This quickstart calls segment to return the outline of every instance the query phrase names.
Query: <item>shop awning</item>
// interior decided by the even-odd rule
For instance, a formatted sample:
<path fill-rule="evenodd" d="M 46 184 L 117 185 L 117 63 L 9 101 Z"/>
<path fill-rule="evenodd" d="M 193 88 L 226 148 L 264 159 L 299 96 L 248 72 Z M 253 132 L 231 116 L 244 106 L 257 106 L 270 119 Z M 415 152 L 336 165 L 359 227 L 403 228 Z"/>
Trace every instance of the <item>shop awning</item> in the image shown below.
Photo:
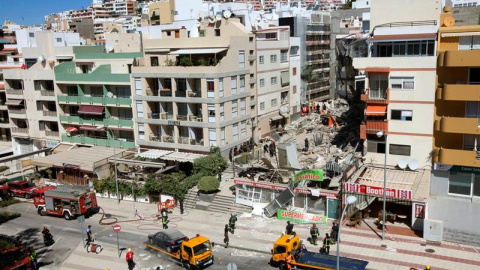
<path fill-rule="evenodd" d="M 56 59 L 63 60 L 68 60 L 73 59 L 73 56 L 67 55 L 58 55 L 57 54 Z"/>
<path fill-rule="evenodd" d="M 174 51 L 169 53 L 171 55 L 190 54 L 207 54 L 218 53 L 226 50 L 229 49 L 225 47 L 223 48 L 216 48 L 198 49 L 182 49 Z"/>
<path fill-rule="evenodd" d="M 59 143 L 61 144 L 59 144 L 53 148 L 52 153 L 55 154 L 70 150 L 71 148 L 75 147 L 75 145 L 69 144 Z"/>
<path fill-rule="evenodd" d="M 98 126 L 80 126 L 80 130 L 96 131 L 100 131 L 105 129 L 103 127 L 99 128 L 96 127 Z"/>
<path fill-rule="evenodd" d="M 82 105 L 81 105 L 78 111 L 79 114 L 96 115 L 103 115 L 104 109 L 104 107 L 102 106 L 83 105 Z"/>
<path fill-rule="evenodd" d="M 368 116 L 386 116 L 386 112 L 387 106 L 385 105 L 370 105 L 366 107 L 368 108 L 367 109 L 366 114 Z"/>
<path fill-rule="evenodd" d="M 25 100 L 21 99 L 8 99 L 5 104 L 6 105 L 14 106 L 18 106 Z"/>
<path fill-rule="evenodd" d="M 284 116 L 279 115 L 277 116 L 270 117 L 271 122 L 272 121 L 276 121 L 280 120 L 284 118 Z"/>
<path fill-rule="evenodd" d="M 154 150 L 149 150 L 138 154 L 137 156 L 144 158 L 153 159 L 157 159 L 163 156 L 173 152 L 174 151 L 164 150 L 160 150 L 152 149 Z"/>
<path fill-rule="evenodd" d="M 472 36 L 480 36 L 480 32 L 455 32 L 451 33 L 443 33 L 442 32 L 441 37 L 455 37 Z"/>

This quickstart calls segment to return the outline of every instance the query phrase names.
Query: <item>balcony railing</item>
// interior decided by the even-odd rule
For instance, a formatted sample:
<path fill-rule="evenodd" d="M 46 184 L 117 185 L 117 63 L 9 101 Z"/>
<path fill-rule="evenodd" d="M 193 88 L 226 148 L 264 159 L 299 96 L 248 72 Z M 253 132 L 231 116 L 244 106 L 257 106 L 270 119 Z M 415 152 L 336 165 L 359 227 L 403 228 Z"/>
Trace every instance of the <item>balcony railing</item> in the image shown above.
<path fill-rule="evenodd" d="M 52 90 L 53 91 L 46 90 L 42 90 L 41 92 L 40 90 L 41 96 L 55 96 L 55 92 Z"/>
<path fill-rule="evenodd" d="M 80 96 L 74 96 L 60 95 L 62 96 L 58 96 L 58 102 L 61 103 L 90 104 L 93 105 L 95 104 L 109 106 L 131 106 L 132 102 L 131 98 L 118 97 L 114 98 L 104 97 Z"/>
<path fill-rule="evenodd" d="M 146 95 L 149 96 L 158 96 L 158 92 L 160 91 L 156 90 L 147 89 L 146 91 Z"/>
<path fill-rule="evenodd" d="M 175 91 L 175 96 L 178 97 L 186 97 L 186 91 Z"/>
<path fill-rule="evenodd" d="M 26 109 L 9 109 L 9 113 L 12 114 L 26 114 Z"/>
<path fill-rule="evenodd" d="M 22 89 L 7 89 L 6 92 L 8 95 L 22 95 L 24 94 L 24 90 Z"/>
<path fill-rule="evenodd" d="M 172 90 L 167 88 L 163 88 L 165 89 L 161 89 L 160 92 L 160 96 L 171 97 L 172 95 Z"/>
<path fill-rule="evenodd" d="M 57 131 L 45 131 L 46 136 L 57 137 L 59 137 L 59 132 Z"/>
<path fill-rule="evenodd" d="M 388 88 L 385 90 L 377 90 L 367 89 L 366 93 L 362 95 L 361 99 L 367 101 L 367 103 L 387 104 L 389 103 L 389 99 L 390 89 Z"/>
<path fill-rule="evenodd" d="M 57 111 L 43 111 L 43 116 L 45 116 L 56 117 L 57 115 Z"/>
<path fill-rule="evenodd" d="M 11 129 L 12 133 L 17 133 L 28 134 L 29 131 L 28 128 L 24 128 L 12 127 Z"/>
<path fill-rule="evenodd" d="M 369 134 L 375 134 L 379 131 L 386 131 L 388 134 L 388 120 L 367 120 L 366 123 L 366 133 Z"/>
<path fill-rule="evenodd" d="M 161 141 L 163 142 L 170 143 L 175 143 L 175 138 L 174 136 L 166 135 L 162 135 L 161 137 Z"/>
<path fill-rule="evenodd" d="M 168 120 L 172 120 L 174 119 L 174 115 L 171 113 L 162 112 L 161 114 L 160 112 L 160 119 Z"/>
<path fill-rule="evenodd" d="M 136 144 L 132 141 L 113 140 L 111 139 L 100 138 L 81 136 L 69 136 L 66 134 L 62 134 L 61 137 L 62 141 L 71 143 L 86 144 L 98 146 L 103 146 L 121 148 L 134 148 Z"/>
<path fill-rule="evenodd" d="M 60 115 L 60 122 L 75 123 L 88 125 L 101 126 L 113 126 L 124 127 L 133 128 L 133 120 L 119 119 L 110 118 L 108 119 L 86 119 L 79 116 L 65 115 Z"/>

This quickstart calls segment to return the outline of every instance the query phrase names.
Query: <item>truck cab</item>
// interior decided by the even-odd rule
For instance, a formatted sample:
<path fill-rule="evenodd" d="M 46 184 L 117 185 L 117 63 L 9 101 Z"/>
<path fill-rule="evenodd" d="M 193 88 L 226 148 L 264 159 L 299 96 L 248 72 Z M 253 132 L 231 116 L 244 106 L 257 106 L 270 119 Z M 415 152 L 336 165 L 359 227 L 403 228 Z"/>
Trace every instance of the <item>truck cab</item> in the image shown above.
<path fill-rule="evenodd" d="M 289 251 L 293 256 L 300 251 L 300 240 L 299 236 L 295 234 L 291 235 L 286 234 L 280 237 L 274 244 L 272 251 L 272 257 L 270 263 L 274 267 L 278 266 L 281 269 L 287 269 L 285 261 Z"/>
<path fill-rule="evenodd" d="M 181 251 L 181 261 L 183 265 L 187 269 L 202 269 L 214 263 L 214 257 L 212 253 L 212 245 L 208 238 L 197 234 L 195 238 L 187 239 L 182 242 Z"/>

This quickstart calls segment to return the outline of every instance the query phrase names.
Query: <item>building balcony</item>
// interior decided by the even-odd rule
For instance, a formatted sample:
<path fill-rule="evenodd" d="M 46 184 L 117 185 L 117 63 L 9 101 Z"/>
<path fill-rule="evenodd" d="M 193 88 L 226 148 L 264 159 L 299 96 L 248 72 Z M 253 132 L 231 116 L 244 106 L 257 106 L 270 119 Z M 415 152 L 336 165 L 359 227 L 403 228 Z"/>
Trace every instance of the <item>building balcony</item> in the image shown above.
<path fill-rule="evenodd" d="M 42 96 L 55 96 L 55 92 L 52 90 L 42 90 L 40 91 L 41 95 Z"/>
<path fill-rule="evenodd" d="M 60 115 L 60 122 L 65 123 L 69 123 L 85 125 L 99 126 L 103 126 L 120 127 L 133 128 L 133 120 L 117 119 L 112 118 L 106 119 L 86 119 L 79 116 L 65 115 Z"/>
<path fill-rule="evenodd" d="M 367 120 L 366 123 L 366 133 L 369 134 L 375 134 L 380 131 L 386 131 L 388 134 L 388 120 Z"/>
<path fill-rule="evenodd" d="M 443 67 L 465 67 L 478 66 L 478 59 L 480 59 L 480 50 L 460 50 L 458 51 L 447 51 L 439 52 L 438 57 L 438 66 Z"/>
<path fill-rule="evenodd" d="M 24 95 L 24 90 L 22 89 L 11 89 L 11 88 L 6 90 L 7 95 L 11 95 L 22 96 Z"/>
<path fill-rule="evenodd" d="M 58 139 L 60 135 L 58 131 L 45 131 L 44 133 L 46 137 L 53 137 L 57 139 Z"/>
<path fill-rule="evenodd" d="M 248 61 L 255 61 L 256 60 L 256 56 L 254 55 L 249 55 L 248 57 Z"/>
<path fill-rule="evenodd" d="M 28 128 L 24 128 L 12 127 L 11 130 L 12 133 L 15 134 L 20 134 L 24 135 L 29 133 L 29 129 Z"/>
<path fill-rule="evenodd" d="M 9 121 L 0 121 L 0 128 L 6 128 L 10 129 L 10 125 Z"/>
<path fill-rule="evenodd" d="M 93 105 L 114 106 L 131 107 L 132 102 L 132 98 L 127 98 L 119 97 L 115 98 L 103 97 L 81 96 L 75 96 L 59 95 L 57 98 L 59 103 L 66 104 L 86 104 Z"/>
<path fill-rule="evenodd" d="M 438 131 L 448 133 L 471 134 L 480 134 L 480 118 L 472 118 L 450 117 L 441 117 L 440 119 L 435 121 L 435 130 Z"/>
<path fill-rule="evenodd" d="M 308 46 L 309 45 L 317 45 L 330 44 L 330 40 L 309 40 L 311 41 L 306 41 L 306 45 Z"/>
<path fill-rule="evenodd" d="M 69 136 L 66 134 L 62 134 L 60 139 L 64 142 L 72 143 L 83 144 L 98 146 L 114 147 L 119 148 L 135 148 L 135 142 L 130 141 L 114 140 L 110 139 L 100 138 L 81 136 Z"/>
<path fill-rule="evenodd" d="M 388 88 L 385 90 L 372 90 L 368 88 L 366 91 L 366 93 L 361 95 L 361 100 L 365 101 L 370 104 L 388 104 L 389 102 L 390 89 Z"/>
<path fill-rule="evenodd" d="M 446 84 L 442 87 L 437 87 L 436 96 L 437 99 L 455 101 L 480 101 L 480 84 Z"/>
<path fill-rule="evenodd" d="M 56 117 L 57 115 L 57 111 L 43 111 L 43 116 L 50 117 Z"/>
<path fill-rule="evenodd" d="M 9 109 L 9 116 L 12 118 L 22 118 L 22 119 L 27 117 L 26 114 L 26 109 Z"/>
<path fill-rule="evenodd" d="M 438 151 L 437 161 L 443 164 L 454 165 L 474 167 L 480 167 L 480 157 L 478 151 L 471 150 L 467 150 L 449 149 L 440 148 Z"/>
<path fill-rule="evenodd" d="M 130 84 L 130 74 L 113 74 L 111 68 L 111 64 L 101 65 L 96 68 L 96 69 L 89 73 L 77 73 L 76 71 L 75 62 L 66 62 L 61 64 L 54 67 L 55 79 L 57 83 L 69 83 L 74 82 L 95 84 L 102 83 L 114 83 L 118 84 L 121 83 Z"/>

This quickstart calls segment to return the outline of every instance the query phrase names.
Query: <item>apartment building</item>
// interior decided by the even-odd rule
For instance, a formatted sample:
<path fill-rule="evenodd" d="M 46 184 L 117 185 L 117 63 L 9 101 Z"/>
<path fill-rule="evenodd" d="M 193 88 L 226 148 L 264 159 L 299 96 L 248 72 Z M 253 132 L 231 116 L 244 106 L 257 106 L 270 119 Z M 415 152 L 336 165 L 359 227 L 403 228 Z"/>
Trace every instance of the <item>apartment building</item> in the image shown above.
<path fill-rule="evenodd" d="M 144 56 L 132 69 L 134 96 L 134 110 L 136 142 L 140 147 L 207 153 L 212 145 L 220 147 L 223 154 L 227 156 L 230 150 L 251 139 L 256 126 L 255 63 L 255 37 L 240 22 L 238 18 L 221 19 L 212 25 L 206 19 L 199 23 L 200 37 L 189 37 L 187 29 L 183 28 L 162 30 L 160 39 L 143 39 Z"/>
<path fill-rule="evenodd" d="M 103 3 L 108 13 L 112 15 L 131 15 L 135 13 L 135 3 L 134 1 L 122 0 L 107 0 L 103 2 Z"/>
<path fill-rule="evenodd" d="M 445 12 L 441 14 L 440 19 L 441 26 L 438 33 L 438 53 L 435 106 L 435 118 L 433 144 L 434 151 L 432 156 L 434 163 L 431 179 L 428 218 L 439 221 L 438 227 L 442 228 L 443 240 L 480 246 L 480 234 L 477 225 L 480 208 L 480 156 L 477 144 L 480 138 L 478 128 L 480 121 L 480 101 L 479 97 L 480 71 L 480 25 L 460 26 L 455 26 L 455 19 L 448 6 Z"/>
<path fill-rule="evenodd" d="M 153 2 L 148 5 L 149 12 L 148 16 L 150 20 L 150 25 L 160 25 L 165 24 L 172 23 L 176 14 L 176 1 L 171 0 L 173 1 L 161 1 Z M 195 16 L 197 15 L 196 13 Z"/>
<path fill-rule="evenodd" d="M 289 105 L 290 95 L 290 46 L 289 27 L 273 27 L 268 29 L 254 31 L 256 42 L 257 62 L 256 66 L 257 70 L 257 77 L 258 117 L 258 130 L 261 137 L 270 135 L 286 125 L 290 109 Z"/>
<path fill-rule="evenodd" d="M 144 53 L 105 53 L 103 47 L 97 46 L 74 46 L 73 51 L 74 57 L 73 61 L 64 62 L 54 67 L 55 83 L 55 90 L 57 94 L 60 138 L 62 142 L 123 148 L 135 148 L 134 140 L 132 103 L 130 71 L 134 58 L 142 57 Z"/>

